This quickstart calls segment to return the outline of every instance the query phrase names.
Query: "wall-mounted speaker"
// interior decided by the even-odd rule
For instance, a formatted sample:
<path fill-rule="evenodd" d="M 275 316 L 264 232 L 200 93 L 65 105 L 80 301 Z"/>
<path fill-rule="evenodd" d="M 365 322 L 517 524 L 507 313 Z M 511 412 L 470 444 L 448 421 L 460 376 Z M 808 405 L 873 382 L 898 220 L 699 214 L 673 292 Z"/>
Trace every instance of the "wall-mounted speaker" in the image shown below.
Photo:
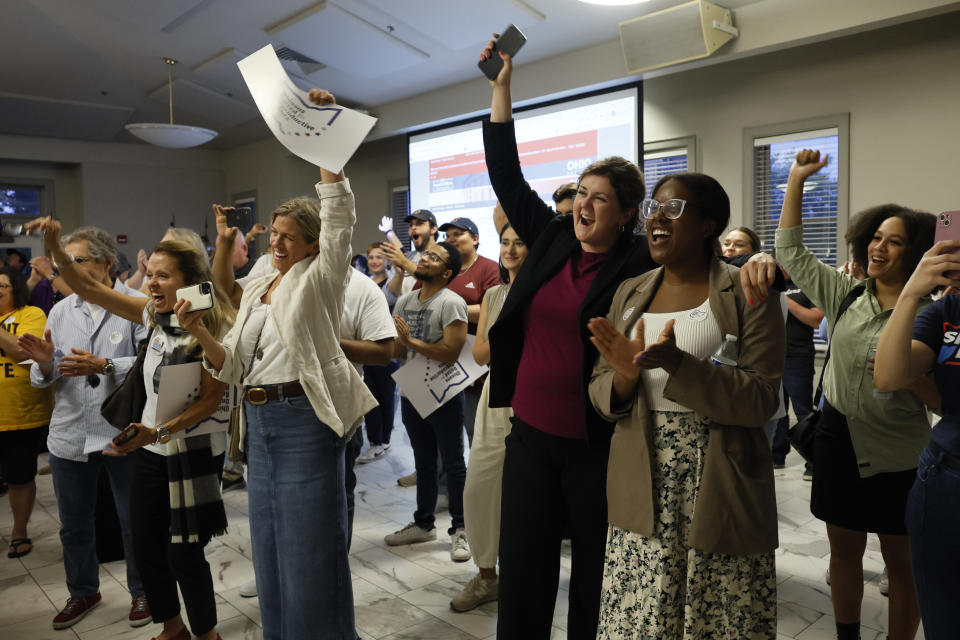
<path fill-rule="evenodd" d="M 619 28 L 622 49 L 628 72 L 636 73 L 709 56 L 739 34 L 733 24 L 733 15 L 731 11 L 705 0 L 695 0 L 620 23 Z"/>

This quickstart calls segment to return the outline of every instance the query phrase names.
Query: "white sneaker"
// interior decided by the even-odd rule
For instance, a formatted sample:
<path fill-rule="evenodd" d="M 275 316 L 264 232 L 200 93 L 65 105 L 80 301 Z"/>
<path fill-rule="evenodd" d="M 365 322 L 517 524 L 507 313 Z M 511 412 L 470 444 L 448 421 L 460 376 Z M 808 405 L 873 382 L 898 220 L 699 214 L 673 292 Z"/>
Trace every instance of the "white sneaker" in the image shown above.
<path fill-rule="evenodd" d="M 379 445 L 377 449 L 374 453 L 374 458 L 379 459 L 385 457 L 389 453 L 390 449 L 390 443 Z"/>
<path fill-rule="evenodd" d="M 455 562 L 464 562 L 469 560 L 472 556 L 464 529 L 462 528 L 456 530 L 451 536 L 451 559 Z"/>
<path fill-rule="evenodd" d="M 378 457 L 378 452 L 381 447 L 378 445 L 371 445 L 368 449 L 359 455 L 356 460 L 356 464 L 365 464 L 370 462 L 374 460 Z"/>
<path fill-rule="evenodd" d="M 461 592 L 451 600 L 450 605 L 452 609 L 458 612 L 466 612 L 474 609 L 482 604 L 498 600 L 499 583 L 497 578 L 489 579 L 485 579 L 478 573 L 474 578 L 470 580 Z"/>
<path fill-rule="evenodd" d="M 437 536 L 436 529 L 426 530 L 422 528 L 414 523 L 410 523 L 403 528 L 391 534 L 388 534 L 384 539 L 386 544 L 390 546 L 397 546 L 428 541 L 435 540 Z"/>
<path fill-rule="evenodd" d="M 256 579 L 254 578 L 241 586 L 238 593 L 241 597 L 248 598 L 257 597 L 258 593 Z"/>

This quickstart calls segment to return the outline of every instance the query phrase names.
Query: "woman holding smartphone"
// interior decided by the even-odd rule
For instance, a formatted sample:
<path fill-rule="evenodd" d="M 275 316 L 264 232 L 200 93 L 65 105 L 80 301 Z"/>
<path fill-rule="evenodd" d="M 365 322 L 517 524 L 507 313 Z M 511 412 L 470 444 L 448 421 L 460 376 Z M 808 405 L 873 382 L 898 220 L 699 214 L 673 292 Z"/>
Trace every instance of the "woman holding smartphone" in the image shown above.
<path fill-rule="evenodd" d="M 930 441 L 920 456 L 916 477 L 907 498 L 906 521 L 910 547 L 910 557 L 925 636 L 930 640 L 954 638 L 960 625 L 960 611 L 956 606 L 960 593 L 960 494 L 960 403 L 956 392 L 960 373 L 957 339 L 960 322 L 960 295 L 944 295 L 917 314 L 920 305 L 935 288 L 960 286 L 960 257 L 953 252 L 960 251 L 960 239 L 936 243 L 924 256 L 901 292 L 889 320 L 880 337 L 876 354 L 875 381 L 878 389 L 892 391 L 907 386 L 931 372 L 942 399 L 941 420 L 934 427 Z"/>
<path fill-rule="evenodd" d="M 264 640 L 291 638 L 355 639 L 353 601 L 348 556 L 344 447 L 354 433 L 350 428 L 377 404 L 340 347 L 339 325 L 350 264 L 350 240 L 356 219 L 353 194 L 344 175 L 322 170 L 322 184 L 316 185 L 320 201 L 300 197 L 283 204 L 271 214 L 270 239 L 276 272 L 254 280 L 244 288 L 235 326 L 221 341 L 201 320 L 203 313 L 190 314 L 187 301 L 176 304 L 181 325 L 193 334 L 204 349 L 204 365 L 217 379 L 244 386 L 241 428 L 245 429 L 248 460 L 251 534 Z M 319 105 L 334 103 L 331 93 L 315 89 L 310 92 L 311 101 Z"/>
<path fill-rule="evenodd" d="M 151 297 L 144 298 L 122 294 L 90 276 L 61 246 L 61 222 L 46 217 L 30 224 L 28 228 L 43 230 L 44 242 L 65 281 L 83 300 L 150 329 L 142 369 L 146 401 L 140 422 L 131 424 L 121 445 L 111 444 L 105 455 L 136 455 L 131 499 L 131 522 L 136 560 L 154 621 L 164 624 L 158 640 L 189 638 L 191 632 L 201 640 L 217 640 L 215 595 L 209 566 L 204 556 L 204 547 L 212 537 L 226 531 L 226 517 L 219 490 L 225 447 L 225 432 L 171 439 L 172 435 L 206 421 L 219 409 L 226 385 L 202 370 L 198 398 L 180 414 L 164 423 L 157 423 L 156 416 L 161 367 L 200 361 L 201 352 L 196 340 L 173 321 L 178 289 L 213 280 L 206 257 L 180 241 L 164 241 L 156 246 L 148 262 L 146 286 Z M 215 303 L 202 320 L 211 332 L 220 335 L 232 325 L 234 312 L 225 295 L 215 289 Z M 190 630 L 185 625 L 181 614 L 177 588 L 183 593 Z"/>

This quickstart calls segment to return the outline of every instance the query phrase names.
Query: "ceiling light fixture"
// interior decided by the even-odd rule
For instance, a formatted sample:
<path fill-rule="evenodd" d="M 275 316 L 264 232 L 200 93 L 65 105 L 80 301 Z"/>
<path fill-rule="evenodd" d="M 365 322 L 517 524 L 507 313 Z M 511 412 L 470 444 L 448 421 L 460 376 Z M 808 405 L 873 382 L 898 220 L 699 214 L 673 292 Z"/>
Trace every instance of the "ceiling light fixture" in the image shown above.
<path fill-rule="evenodd" d="M 172 74 L 172 67 L 178 63 L 175 59 L 164 57 L 164 62 L 168 65 L 169 123 L 132 123 L 125 126 L 126 130 L 142 140 L 153 145 L 169 148 L 190 148 L 206 143 L 218 135 L 216 131 L 205 128 L 174 124 L 173 119 Z"/>

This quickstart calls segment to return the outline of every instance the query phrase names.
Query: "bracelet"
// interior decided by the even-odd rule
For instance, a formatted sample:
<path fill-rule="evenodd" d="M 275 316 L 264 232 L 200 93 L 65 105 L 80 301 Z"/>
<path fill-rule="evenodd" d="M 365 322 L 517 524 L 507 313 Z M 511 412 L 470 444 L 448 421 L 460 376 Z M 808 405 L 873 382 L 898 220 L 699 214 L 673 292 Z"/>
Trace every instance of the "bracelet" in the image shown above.
<path fill-rule="evenodd" d="M 154 444 L 160 445 L 169 442 L 171 435 L 169 428 L 165 424 L 160 424 L 155 427 L 157 432 L 157 436 Z"/>

